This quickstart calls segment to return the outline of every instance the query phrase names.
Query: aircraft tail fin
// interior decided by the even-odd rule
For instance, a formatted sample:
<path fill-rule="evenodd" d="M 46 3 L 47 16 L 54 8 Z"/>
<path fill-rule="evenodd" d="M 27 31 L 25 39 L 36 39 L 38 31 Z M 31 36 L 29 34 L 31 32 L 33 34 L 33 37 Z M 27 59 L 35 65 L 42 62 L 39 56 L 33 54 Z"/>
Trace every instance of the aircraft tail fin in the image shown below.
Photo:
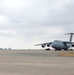
<path fill-rule="evenodd" d="M 72 42 L 72 38 L 74 34 L 74 33 L 66 33 L 66 35 L 70 35 L 70 40 L 68 41 Z"/>

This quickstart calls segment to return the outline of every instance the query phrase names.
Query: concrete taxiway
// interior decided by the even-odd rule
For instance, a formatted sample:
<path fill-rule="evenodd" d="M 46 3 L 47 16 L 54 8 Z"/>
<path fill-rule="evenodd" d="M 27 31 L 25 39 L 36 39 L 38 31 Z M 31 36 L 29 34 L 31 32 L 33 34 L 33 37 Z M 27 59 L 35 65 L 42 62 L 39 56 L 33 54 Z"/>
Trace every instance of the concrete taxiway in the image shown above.
<path fill-rule="evenodd" d="M 0 75 L 74 75 L 74 57 L 70 56 L 72 57 L 62 56 L 58 55 L 62 52 L 65 52 L 63 51 L 52 51 L 36 50 L 1 50 L 0 53 Z M 69 50 L 68 52 L 70 52 Z"/>

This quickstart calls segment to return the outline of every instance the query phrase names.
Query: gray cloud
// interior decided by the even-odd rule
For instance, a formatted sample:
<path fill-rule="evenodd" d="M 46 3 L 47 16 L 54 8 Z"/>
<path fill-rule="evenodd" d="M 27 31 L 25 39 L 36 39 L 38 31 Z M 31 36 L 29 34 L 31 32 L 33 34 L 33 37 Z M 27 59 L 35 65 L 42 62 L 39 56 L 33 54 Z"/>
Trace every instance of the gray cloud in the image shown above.
<path fill-rule="evenodd" d="M 74 16 L 74 1 L 72 0 L 51 0 L 53 1 L 49 0 L 0 0 L 0 36 L 3 37 L 7 37 L 16 39 L 17 38 L 24 41 L 22 42 L 28 42 L 25 44 L 27 47 L 27 43 L 29 46 L 29 43 L 32 44 L 40 42 L 51 41 L 55 39 L 61 39 L 65 38 L 64 40 L 66 39 L 63 35 L 64 33 L 69 32 L 74 32 L 74 28 L 73 30 L 74 24 L 74 20 L 73 22 Z M 21 45 L 20 48 L 22 47 Z M 2 19 L 3 17 L 3 21 Z M 19 40 L 18 42 L 20 42 Z M 17 45 L 16 47 L 18 47 Z M 33 47 L 34 49 L 34 46 Z"/>

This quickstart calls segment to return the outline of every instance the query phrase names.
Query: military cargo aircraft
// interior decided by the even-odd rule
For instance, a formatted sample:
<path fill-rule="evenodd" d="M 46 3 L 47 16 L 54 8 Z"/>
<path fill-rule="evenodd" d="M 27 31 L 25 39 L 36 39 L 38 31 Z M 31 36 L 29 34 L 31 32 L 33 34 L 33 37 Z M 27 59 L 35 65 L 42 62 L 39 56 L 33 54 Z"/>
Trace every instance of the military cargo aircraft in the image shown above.
<path fill-rule="evenodd" d="M 41 45 L 42 48 L 45 48 L 45 46 L 50 47 L 50 46 L 56 50 L 62 51 L 61 50 L 63 49 L 67 51 L 70 47 L 74 47 L 74 42 L 72 42 L 72 38 L 74 33 L 66 33 L 66 35 L 70 35 L 70 40 L 69 41 L 65 41 L 55 40 L 52 42 L 50 42 L 38 44 L 34 45 L 37 46 Z M 50 48 L 49 48 L 45 50 L 50 50 Z"/>

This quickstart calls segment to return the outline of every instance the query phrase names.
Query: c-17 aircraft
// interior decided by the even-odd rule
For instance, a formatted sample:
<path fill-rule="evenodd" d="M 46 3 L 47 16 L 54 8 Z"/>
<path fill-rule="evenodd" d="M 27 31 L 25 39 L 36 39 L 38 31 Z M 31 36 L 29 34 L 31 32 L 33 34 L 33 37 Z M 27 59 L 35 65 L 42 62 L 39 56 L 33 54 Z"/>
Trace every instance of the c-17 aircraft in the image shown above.
<path fill-rule="evenodd" d="M 67 51 L 70 47 L 74 47 L 74 42 L 72 42 L 72 38 L 74 34 L 74 33 L 67 33 L 65 34 L 70 35 L 70 40 L 69 41 L 65 41 L 55 40 L 52 42 L 45 43 L 39 44 L 34 45 L 37 46 L 41 45 L 42 48 L 45 48 L 45 46 L 50 47 L 51 44 L 51 47 L 55 49 L 55 52 L 57 50 L 61 51 L 63 49 Z M 46 48 L 46 50 L 47 50 L 47 49 Z"/>

